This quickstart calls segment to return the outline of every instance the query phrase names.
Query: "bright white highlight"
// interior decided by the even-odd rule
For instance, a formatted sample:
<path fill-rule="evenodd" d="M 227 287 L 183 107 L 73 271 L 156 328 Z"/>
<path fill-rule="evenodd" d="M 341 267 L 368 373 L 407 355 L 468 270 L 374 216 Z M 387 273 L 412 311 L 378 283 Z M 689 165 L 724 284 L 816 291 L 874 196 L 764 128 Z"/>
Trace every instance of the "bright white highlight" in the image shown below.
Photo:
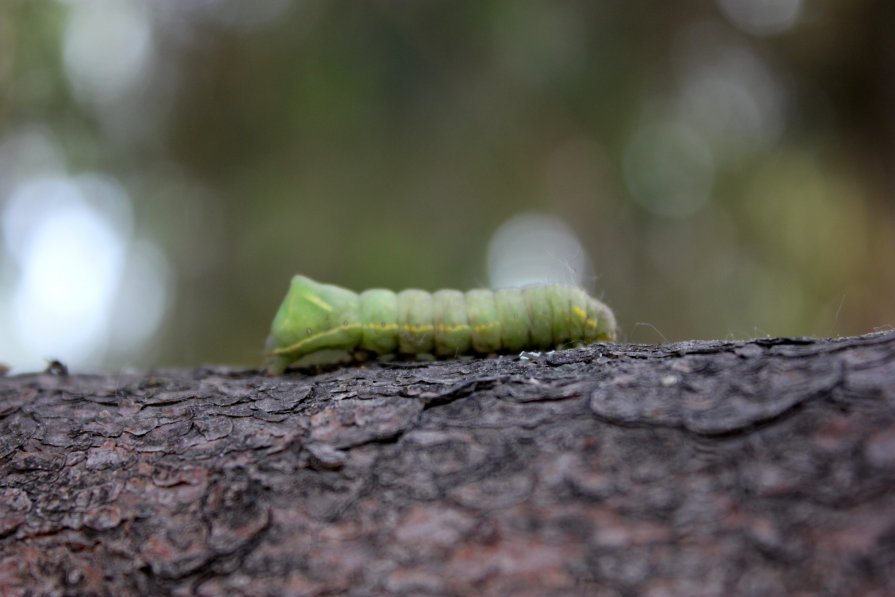
<path fill-rule="evenodd" d="M 39 370 L 46 366 L 47 359 L 56 358 L 75 368 L 95 367 L 112 356 L 120 361 L 143 346 L 159 326 L 166 307 L 168 279 L 167 261 L 154 245 L 144 242 L 132 242 L 133 215 L 129 195 L 115 180 L 95 175 L 76 177 L 46 177 L 29 180 L 15 188 L 2 211 L 3 242 L 7 253 L 4 284 L 0 292 L 0 352 L 4 360 L 18 370 Z"/>
<path fill-rule="evenodd" d="M 522 213 L 511 218 L 501 226 L 493 236 L 488 249 L 488 269 L 491 287 L 500 288 L 549 283 L 580 285 L 585 276 L 590 276 L 591 265 L 575 233 L 562 220 L 548 215 L 533 213 Z"/>
<path fill-rule="evenodd" d="M 73 364 L 89 362 L 100 347 L 98 338 L 104 330 L 106 314 L 111 307 L 117 282 L 124 262 L 124 238 L 115 221 L 121 216 L 101 209 L 85 200 L 82 187 L 66 179 L 37 180 L 22 186 L 13 196 L 4 214 L 3 223 L 8 249 L 21 267 L 22 276 L 13 294 L 12 307 L 14 330 L 26 352 L 35 357 L 63 356 Z M 91 180 L 93 187 L 104 184 Z M 126 202 L 121 208 L 128 211 Z"/>

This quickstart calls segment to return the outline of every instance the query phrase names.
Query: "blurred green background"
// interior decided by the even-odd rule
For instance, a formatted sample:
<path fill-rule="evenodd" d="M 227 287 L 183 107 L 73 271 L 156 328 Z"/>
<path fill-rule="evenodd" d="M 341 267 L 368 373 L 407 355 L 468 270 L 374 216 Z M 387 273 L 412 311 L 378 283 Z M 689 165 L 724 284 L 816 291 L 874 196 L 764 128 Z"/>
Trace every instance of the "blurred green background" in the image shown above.
<path fill-rule="evenodd" d="M 579 282 L 615 308 L 624 341 L 653 343 L 691 338 L 744 338 L 769 335 L 848 335 L 893 326 L 895 171 L 895 3 L 869 0 L 563 1 L 373 2 L 258 0 L 76 1 L 2 0 L 0 17 L 0 360 L 20 371 L 44 367 L 50 357 L 81 370 L 209 363 L 257 364 L 271 318 L 294 272 L 350 287 L 474 287 L 551 278 Z"/>

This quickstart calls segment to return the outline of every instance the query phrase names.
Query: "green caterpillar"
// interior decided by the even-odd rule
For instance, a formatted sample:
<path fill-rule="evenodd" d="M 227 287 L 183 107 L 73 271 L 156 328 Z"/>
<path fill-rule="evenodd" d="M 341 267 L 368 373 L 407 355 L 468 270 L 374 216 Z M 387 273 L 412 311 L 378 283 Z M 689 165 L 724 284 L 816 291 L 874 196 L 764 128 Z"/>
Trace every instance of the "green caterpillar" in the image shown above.
<path fill-rule="evenodd" d="M 381 355 L 398 353 L 404 355 L 432 354 L 441 358 L 471 353 L 486 354 L 558 347 L 570 344 L 614 340 L 615 320 L 610 308 L 575 286 L 545 285 L 495 290 L 476 289 L 468 291 L 440 290 L 433 293 L 412 289 L 396 293 L 386 289 L 371 289 L 359 294 L 337 286 L 318 283 L 304 276 L 295 275 L 283 302 L 275 315 L 268 340 L 268 371 L 281 375 L 290 364 L 319 351 L 363 351 Z"/>

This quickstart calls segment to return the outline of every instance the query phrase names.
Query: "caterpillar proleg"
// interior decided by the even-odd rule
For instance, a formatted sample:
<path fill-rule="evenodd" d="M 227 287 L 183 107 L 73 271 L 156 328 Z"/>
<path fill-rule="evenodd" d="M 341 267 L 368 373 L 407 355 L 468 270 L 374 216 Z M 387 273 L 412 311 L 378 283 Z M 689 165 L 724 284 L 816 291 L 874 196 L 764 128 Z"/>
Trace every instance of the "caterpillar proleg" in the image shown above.
<path fill-rule="evenodd" d="M 414 289 L 397 292 L 377 288 L 358 293 L 333 285 L 323 284 L 297 274 L 274 318 L 267 343 L 269 372 L 280 375 L 290 364 L 320 351 L 364 351 L 380 355 L 390 354 L 413 355 L 429 354 L 441 357 L 555 348 L 567 345 L 614 340 L 616 328 L 615 320 L 610 308 L 575 286 L 545 285 L 493 290 L 477 289 L 467 291 L 441 290 L 432 293 Z"/>

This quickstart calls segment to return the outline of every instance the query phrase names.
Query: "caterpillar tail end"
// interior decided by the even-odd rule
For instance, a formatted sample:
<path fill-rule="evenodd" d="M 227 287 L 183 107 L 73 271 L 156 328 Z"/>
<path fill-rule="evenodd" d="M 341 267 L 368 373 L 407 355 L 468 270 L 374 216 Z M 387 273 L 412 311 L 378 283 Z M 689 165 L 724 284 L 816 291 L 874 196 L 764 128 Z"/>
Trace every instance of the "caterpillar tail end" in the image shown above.
<path fill-rule="evenodd" d="M 612 342 L 616 340 L 617 336 L 617 324 L 614 314 L 610 308 L 601 302 L 597 302 L 598 306 L 598 313 L 597 336 L 600 341 L 608 341 Z"/>

